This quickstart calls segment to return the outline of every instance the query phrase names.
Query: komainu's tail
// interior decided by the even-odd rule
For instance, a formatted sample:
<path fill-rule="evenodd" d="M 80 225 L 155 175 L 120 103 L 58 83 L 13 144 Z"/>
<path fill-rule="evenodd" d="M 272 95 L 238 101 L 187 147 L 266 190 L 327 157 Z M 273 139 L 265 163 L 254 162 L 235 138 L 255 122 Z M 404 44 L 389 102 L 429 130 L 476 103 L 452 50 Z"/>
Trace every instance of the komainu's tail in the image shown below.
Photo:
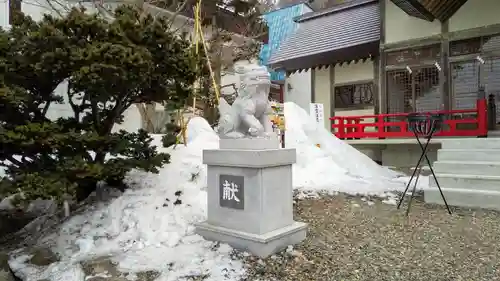
<path fill-rule="evenodd" d="M 231 110 L 232 110 L 231 107 L 223 97 L 219 98 L 219 103 L 218 107 L 220 115 L 221 116 L 228 114 L 230 114 Z"/>
<path fill-rule="evenodd" d="M 234 129 L 234 122 L 233 118 L 232 109 L 231 107 L 224 98 L 220 98 L 219 101 L 219 105 L 218 107 L 220 116 L 218 128 L 218 133 L 221 135 L 225 135 L 230 132 Z"/>

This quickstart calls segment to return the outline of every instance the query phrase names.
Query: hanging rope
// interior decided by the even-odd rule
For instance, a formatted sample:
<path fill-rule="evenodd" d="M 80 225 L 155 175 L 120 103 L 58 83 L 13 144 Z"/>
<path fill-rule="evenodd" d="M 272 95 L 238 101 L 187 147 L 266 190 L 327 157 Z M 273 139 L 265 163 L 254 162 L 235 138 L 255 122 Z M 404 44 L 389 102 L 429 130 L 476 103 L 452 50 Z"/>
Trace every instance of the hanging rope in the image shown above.
<path fill-rule="evenodd" d="M 199 44 L 198 27 L 200 15 L 200 7 L 199 2 L 198 2 L 195 7 L 195 16 L 194 33 L 195 53 L 196 57 L 196 61 L 199 61 Z M 196 108 L 196 104 L 197 92 L 201 87 L 200 88 L 201 82 L 201 77 L 198 77 L 198 78 L 195 85 L 195 89 L 193 97 L 193 115 L 195 114 Z M 196 70 L 198 73 L 198 64 L 196 64 Z"/>
<path fill-rule="evenodd" d="M 208 67 L 212 83 L 213 88 L 214 88 L 216 99 L 216 104 L 218 104 L 220 96 L 220 91 L 215 79 L 215 77 L 210 59 L 207 45 L 206 41 L 204 37 L 203 31 L 201 23 L 201 6 L 202 0 L 198 0 L 197 4 L 198 8 L 198 12 L 195 16 L 195 28 L 196 28 L 204 50 L 207 61 L 207 67 Z"/>
<path fill-rule="evenodd" d="M 194 13 L 194 36 L 195 54 L 197 61 L 199 60 L 200 42 L 202 46 L 205 53 L 208 68 L 212 84 L 215 94 L 215 104 L 218 105 L 220 97 L 220 90 L 217 84 L 211 62 L 206 41 L 204 37 L 201 22 L 201 1 L 203 0 L 198 0 L 195 6 Z M 190 121 L 190 117 L 187 122 L 184 122 L 184 117 L 179 109 L 178 114 L 181 130 L 180 134 L 177 140 L 176 144 L 180 143 L 182 137 L 183 142 L 186 147 L 187 143 L 187 125 Z M 195 93 L 193 96 L 192 112 L 194 116 L 196 113 L 196 104 L 197 100 L 196 95 L 197 91 L 201 89 L 201 84 L 202 77 L 200 76 L 195 84 Z"/>

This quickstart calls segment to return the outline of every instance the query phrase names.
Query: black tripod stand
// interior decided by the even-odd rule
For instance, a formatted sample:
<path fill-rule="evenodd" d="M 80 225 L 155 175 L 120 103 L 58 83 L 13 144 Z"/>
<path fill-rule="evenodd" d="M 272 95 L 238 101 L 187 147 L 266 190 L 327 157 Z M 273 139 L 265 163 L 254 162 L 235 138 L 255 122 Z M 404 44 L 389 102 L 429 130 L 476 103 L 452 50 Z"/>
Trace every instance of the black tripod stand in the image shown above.
<path fill-rule="evenodd" d="M 420 174 L 420 172 L 415 176 L 416 173 L 419 168 L 424 157 L 429 167 L 449 214 L 451 214 L 451 211 L 448 205 L 433 169 L 430 161 L 427 155 L 428 146 L 435 132 L 441 129 L 443 121 L 443 114 L 438 114 L 430 115 L 428 114 L 414 113 L 408 115 L 407 120 L 408 120 L 409 130 L 413 132 L 416 139 L 422 151 L 421 155 L 406 187 L 401 197 L 397 207 L 399 209 L 409 188 L 410 184 L 414 178 L 415 182 L 409 202 L 406 214 L 408 216 L 411 206 L 412 200 L 415 194 L 416 188 Z M 424 146 L 419 138 L 426 138 L 426 142 Z"/>

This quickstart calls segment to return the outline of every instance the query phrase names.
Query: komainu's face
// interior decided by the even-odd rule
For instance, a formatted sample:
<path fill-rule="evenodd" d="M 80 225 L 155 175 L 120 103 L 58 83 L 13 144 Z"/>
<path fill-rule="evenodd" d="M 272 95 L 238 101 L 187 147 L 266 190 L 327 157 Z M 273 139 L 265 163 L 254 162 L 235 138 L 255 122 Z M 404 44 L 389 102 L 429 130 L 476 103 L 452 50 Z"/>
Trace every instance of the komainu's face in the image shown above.
<path fill-rule="evenodd" d="M 240 87 L 244 88 L 247 92 L 248 95 L 253 96 L 254 94 L 263 95 L 268 95 L 270 91 L 270 86 L 271 84 L 269 72 L 268 72 L 266 67 L 260 66 L 249 66 L 241 70 L 247 70 L 242 72 L 240 78 L 241 83 Z"/>

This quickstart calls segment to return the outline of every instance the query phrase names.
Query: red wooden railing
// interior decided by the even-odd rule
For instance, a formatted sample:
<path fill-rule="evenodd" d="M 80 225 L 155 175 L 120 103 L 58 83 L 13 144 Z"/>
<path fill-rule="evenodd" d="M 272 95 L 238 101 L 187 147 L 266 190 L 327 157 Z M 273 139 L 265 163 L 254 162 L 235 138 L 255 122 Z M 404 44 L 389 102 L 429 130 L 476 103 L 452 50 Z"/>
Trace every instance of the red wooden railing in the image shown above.
<path fill-rule="evenodd" d="M 338 138 L 345 139 L 380 138 L 401 138 L 414 136 L 412 132 L 408 130 L 408 124 L 406 120 L 409 113 L 399 113 L 395 114 L 386 114 L 353 116 L 340 116 L 331 118 L 333 131 Z M 486 99 L 477 99 L 476 109 L 456 110 L 426 112 L 428 114 L 443 114 L 445 118 L 442 129 L 435 133 L 435 136 L 449 137 L 450 136 L 487 136 L 487 103 Z M 458 128 L 464 124 L 469 124 L 469 128 Z M 401 121 L 386 120 L 390 118 L 393 119 L 400 119 Z"/>

